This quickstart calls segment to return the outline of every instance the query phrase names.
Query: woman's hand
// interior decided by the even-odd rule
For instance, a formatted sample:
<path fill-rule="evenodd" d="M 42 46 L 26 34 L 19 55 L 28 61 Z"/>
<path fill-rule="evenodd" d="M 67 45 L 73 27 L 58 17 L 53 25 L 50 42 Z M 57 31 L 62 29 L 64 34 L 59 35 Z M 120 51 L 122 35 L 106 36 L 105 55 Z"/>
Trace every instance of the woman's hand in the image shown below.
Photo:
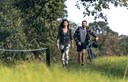
<path fill-rule="evenodd" d="M 58 49 L 59 47 L 59 39 L 58 38 L 56 45 Z"/>

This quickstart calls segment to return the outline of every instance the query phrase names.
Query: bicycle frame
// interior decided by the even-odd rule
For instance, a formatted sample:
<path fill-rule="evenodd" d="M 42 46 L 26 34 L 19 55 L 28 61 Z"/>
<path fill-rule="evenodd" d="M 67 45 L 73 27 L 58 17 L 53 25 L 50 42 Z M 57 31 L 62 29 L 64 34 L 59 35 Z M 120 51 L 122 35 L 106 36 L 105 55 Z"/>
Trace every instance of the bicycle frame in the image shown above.
<path fill-rule="evenodd" d="M 87 59 L 88 58 L 90 62 L 92 62 L 94 57 L 95 57 L 95 55 L 92 50 L 90 42 L 87 46 L 87 51 L 88 55 Z"/>

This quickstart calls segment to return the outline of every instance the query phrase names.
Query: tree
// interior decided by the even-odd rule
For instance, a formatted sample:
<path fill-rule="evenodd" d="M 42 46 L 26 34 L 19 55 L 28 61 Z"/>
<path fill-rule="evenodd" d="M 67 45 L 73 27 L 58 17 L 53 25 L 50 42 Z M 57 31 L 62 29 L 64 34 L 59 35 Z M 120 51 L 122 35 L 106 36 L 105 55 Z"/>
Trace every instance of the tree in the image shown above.
<path fill-rule="evenodd" d="M 22 29 L 21 25 L 20 27 L 21 19 L 19 18 L 20 14 L 19 15 L 20 11 L 14 9 L 12 5 L 13 1 L 8 0 L 4 1 L 6 0 L 1 0 L 1 4 L 2 4 L 0 7 L 2 9 L 1 13 L 0 17 L 1 15 L 1 21 L 0 19 L 1 25 L 0 30 L 1 28 L 1 33 L 7 35 L 5 36 L 2 38 L 1 38 L 3 43 L 2 43 L 3 45 L 5 41 L 6 43 L 6 40 L 11 41 L 12 45 L 13 45 L 12 48 L 16 49 L 16 48 L 20 47 L 19 48 L 23 49 L 23 45 L 24 47 L 26 42 L 25 38 L 26 38 L 22 30 Z"/>
<path fill-rule="evenodd" d="M 96 20 L 94 23 L 90 23 L 89 26 L 89 28 L 92 28 L 98 36 L 100 38 L 98 42 L 99 45 L 98 50 L 98 54 L 101 55 L 120 55 L 121 53 L 121 51 L 118 38 L 118 33 L 113 31 L 109 28 L 108 23 L 107 23 L 103 21 L 96 22 Z"/>
<path fill-rule="evenodd" d="M 125 55 L 127 52 L 128 51 L 123 48 L 125 47 L 126 49 L 126 46 L 123 46 L 127 44 L 127 43 L 121 40 L 121 42 L 119 40 L 118 33 L 111 30 L 107 25 L 108 24 L 107 21 L 107 15 L 104 14 L 102 10 L 105 9 L 110 9 L 110 6 L 108 5 L 114 5 L 116 7 L 126 7 L 128 10 L 128 0 L 77 0 L 76 6 L 80 9 L 80 4 L 82 4 L 85 10 L 83 11 L 83 15 L 86 16 L 93 16 L 95 21 L 98 19 L 104 19 L 105 22 L 94 22 L 94 24 L 92 24 L 93 29 L 97 32 L 95 33 L 98 33 L 100 37 L 100 39 L 102 39 L 101 43 L 100 44 L 100 52 L 102 51 L 105 55 L 105 53 L 108 54 L 109 54 L 109 55 L 113 53 L 113 51 L 116 52 L 122 52 L 121 49 L 121 47 L 123 51 L 124 49 Z M 111 42 L 115 43 L 111 45 L 111 44 L 108 43 L 113 43 Z M 122 43 L 119 46 L 119 42 Z M 108 53 L 106 53 L 105 49 L 106 51 L 107 49 Z M 111 49 L 108 49 L 109 48 Z"/>
<path fill-rule="evenodd" d="M 1 22 L 0 31 L 0 42 L 1 48 L 10 49 L 23 49 L 27 48 L 26 43 L 27 45 L 27 42 L 25 34 L 22 29 L 21 23 L 20 12 L 20 11 L 15 9 L 15 7 L 14 9 L 12 5 L 13 1 L 11 0 L 1 0 L 0 3 L 0 10 L 1 8 L 0 14 L 1 12 L 0 17 L 0 24 Z M 0 55 L 3 55 L 1 56 L 5 58 L 2 59 L 6 58 L 5 59 L 13 55 L 14 53 L 3 52 L 3 50 Z M 18 54 L 20 54 L 19 52 Z"/>
<path fill-rule="evenodd" d="M 94 33 L 106 35 L 109 34 L 110 35 L 114 35 L 118 36 L 118 33 L 113 31 L 111 31 L 113 30 L 109 28 L 111 27 L 109 27 L 107 22 L 101 21 L 96 22 L 98 21 L 94 21 L 94 22 L 89 24 L 90 27 L 92 27 L 92 29 L 96 32 Z"/>
<path fill-rule="evenodd" d="M 124 35 L 120 35 L 119 38 L 119 44 L 121 48 L 122 52 L 122 54 L 127 55 L 128 53 L 128 45 L 127 47 L 128 43 L 128 36 Z"/>
<path fill-rule="evenodd" d="M 114 7 L 119 7 L 117 6 L 122 7 L 127 7 L 128 9 L 128 0 L 78 0 L 76 4 L 77 7 L 80 8 L 80 4 L 82 4 L 84 6 L 85 10 L 84 13 L 83 11 L 84 16 L 94 16 L 94 20 L 98 19 L 96 18 L 101 18 L 105 20 L 106 22 L 107 20 L 107 16 L 103 14 L 105 13 L 102 12 L 103 9 L 110 9 L 110 5 L 109 7 L 110 4 L 116 6 Z"/>
<path fill-rule="evenodd" d="M 57 23 L 58 23 L 57 19 L 59 18 L 63 18 L 66 12 L 64 8 L 65 8 L 64 2 L 66 1 L 64 0 L 58 0 L 60 1 L 56 0 L 17 0 L 16 2 L 15 0 L 14 6 L 16 9 L 21 10 L 21 16 L 24 20 L 23 21 L 24 31 L 26 35 L 28 38 L 27 40 L 30 44 L 37 45 L 38 42 L 40 48 L 40 46 L 46 46 L 50 45 L 50 42 L 51 44 L 56 35 L 57 25 L 58 27 Z M 36 44 L 32 42 L 35 41 L 36 43 Z"/>
<path fill-rule="evenodd" d="M 59 18 L 63 18 L 66 14 L 67 12 L 65 9 L 65 3 L 64 5 L 65 0 L 0 0 L 0 10 L 1 8 L 0 15 L 0 21 L 1 25 L 0 30 L 0 34 L 2 34 L 5 36 L 0 35 L 0 40 L 1 38 L 0 44 L 3 45 L 2 48 L 21 49 L 33 49 L 42 47 L 46 47 L 50 45 L 54 42 L 56 38 L 59 21 L 58 20 Z M 9 47 L 6 43 L 8 42 L 10 46 Z"/>

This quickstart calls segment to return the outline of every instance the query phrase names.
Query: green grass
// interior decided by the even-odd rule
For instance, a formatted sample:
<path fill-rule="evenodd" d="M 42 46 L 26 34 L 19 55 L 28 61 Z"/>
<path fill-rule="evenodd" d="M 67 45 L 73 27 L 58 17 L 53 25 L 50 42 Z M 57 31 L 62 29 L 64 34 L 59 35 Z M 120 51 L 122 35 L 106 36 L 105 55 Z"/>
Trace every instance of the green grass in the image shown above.
<path fill-rule="evenodd" d="M 62 66 L 58 63 L 59 64 L 53 64 L 49 67 L 46 66 L 45 63 L 39 62 L 22 62 L 15 64 L 17 65 L 11 66 L 6 66 L 2 64 L 0 64 L 0 82 L 128 82 L 128 70 L 125 76 L 125 79 L 123 79 L 126 66 L 128 63 L 128 58 L 126 57 L 98 57 L 100 58 L 96 58 L 93 63 L 86 62 L 86 66 L 83 66 L 79 67 L 75 64 L 70 66 L 66 68 L 60 67 Z"/>

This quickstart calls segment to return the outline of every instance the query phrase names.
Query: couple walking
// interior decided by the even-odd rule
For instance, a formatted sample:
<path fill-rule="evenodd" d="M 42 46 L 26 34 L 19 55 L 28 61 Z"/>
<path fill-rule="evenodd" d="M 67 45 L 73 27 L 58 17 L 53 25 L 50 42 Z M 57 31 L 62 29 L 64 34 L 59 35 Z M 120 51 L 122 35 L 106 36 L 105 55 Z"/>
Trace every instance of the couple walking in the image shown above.
<path fill-rule="evenodd" d="M 89 35 L 92 35 L 96 40 L 97 42 L 98 38 L 95 33 L 88 28 L 87 27 L 87 21 L 83 20 L 85 21 L 82 21 L 82 26 L 77 28 L 73 36 L 72 33 L 72 32 L 70 28 L 69 27 L 69 21 L 66 19 L 64 19 L 60 24 L 58 31 L 57 42 L 58 49 L 59 47 L 61 51 L 61 55 L 62 63 L 63 66 L 68 65 L 69 57 L 69 53 L 70 45 L 73 49 L 74 48 L 74 44 L 73 40 L 74 38 L 77 47 L 78 55 L 78 64 L 80 65 L 84 65 L 84 60 L 85 52 L 86 48 L 89 43 L 90 37 Z"/>

